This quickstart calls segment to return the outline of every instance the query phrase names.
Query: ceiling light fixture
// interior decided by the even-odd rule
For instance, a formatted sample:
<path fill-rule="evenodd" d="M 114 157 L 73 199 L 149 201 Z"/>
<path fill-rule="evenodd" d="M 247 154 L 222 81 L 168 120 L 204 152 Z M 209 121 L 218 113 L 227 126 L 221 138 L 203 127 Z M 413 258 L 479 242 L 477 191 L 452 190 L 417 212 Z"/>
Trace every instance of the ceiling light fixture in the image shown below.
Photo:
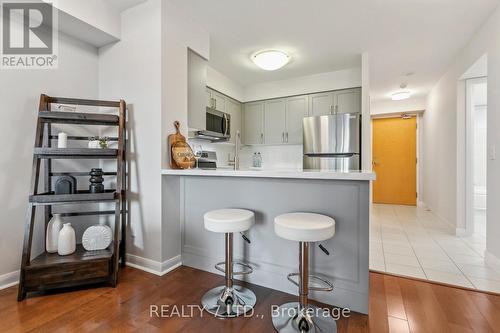
<path fill-rule="evenodd" d="M 284 52 L 276 50 L 268 50 L 264 51 L 260 51 L 252 56 L 252 61 L 260 68 L 268 71 L 272 71 L 281 68 L 287 64 L 290 60 L 290 56 Z"/>
<path fill-rule="evenodd" d="M 393 101 L 405 100 L 411 97 L 411 92 L 407 90 L 402 90 L 404 91 L 399 91 L 392 94 L 391 97 Z M 400 86 L 401 89 L 405 89 L 407 86 L 407 84 L 406 83 L 402 83 Z"/>

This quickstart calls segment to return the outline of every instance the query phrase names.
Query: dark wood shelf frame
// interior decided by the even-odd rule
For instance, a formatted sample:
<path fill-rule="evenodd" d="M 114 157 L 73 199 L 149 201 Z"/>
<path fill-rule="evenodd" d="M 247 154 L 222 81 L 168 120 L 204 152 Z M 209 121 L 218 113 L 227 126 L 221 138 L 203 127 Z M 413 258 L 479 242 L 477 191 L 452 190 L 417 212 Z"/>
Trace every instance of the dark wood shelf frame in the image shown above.
<path fill-rule="evenodd" d="M 108 283 L 115 287 L 118 281 L 118 272 L 120 264 L 125 265 L 126 218 L 128 214 L 126 196 L 126 101 L 102 101 L 70 98 L 52 97 L 42 94 L 40 100 L 33 156 L 31 187 L 25 228 L 18 294 L 18 301 L 25 299 L 28 292 L 100 283 Z M 115 219 L 112 243 L 108 249 L 100 251 L 86 251 L 79 244 L 75 253 L 68 256 L 61 256 L 44 252 L 32 260 L 31 255 L 36 208 L 40 206 L 44 207 L 45 231 L 52 214 L 52 205 L 109 202 L 115 205 L 115 210 L 103 210 L 62 213 L 62 217 L 85 216 L 114 215 Z M 52 192 L 52 178 L 60 175 L 87 176 L 89 172 L 52 172 L 52 159 L 117 159 L 117 172 L 105 172 L 104 176 L 116 176 L 116 189 L 108 190 L 103 193 L 91 193 L 87 191 L 79 191 L 75 194 L 57 195 Z M 53 123 L 118 126 L 118 136 L 111 141 L 117 141 L 118 149 L 60 148 L 52 148 L 52 140 L 58 138 L 51 133 L 51 127 Z M 118 115 L 51 111 L 52 104 L 63 104 L 118 108 Z M 69 136 L 68 140 L 89 140 L 86 136 Z M 39 184 L 43 162 L 43 191 L 39 192 Z"/>

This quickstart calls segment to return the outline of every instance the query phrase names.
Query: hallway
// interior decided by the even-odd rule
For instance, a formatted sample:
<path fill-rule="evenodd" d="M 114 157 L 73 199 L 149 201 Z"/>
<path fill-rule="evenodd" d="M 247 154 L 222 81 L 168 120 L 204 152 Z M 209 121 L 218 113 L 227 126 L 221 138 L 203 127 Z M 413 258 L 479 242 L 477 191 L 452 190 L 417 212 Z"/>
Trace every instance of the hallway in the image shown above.
<path fill-rule="evenodd" d="M 500 293 L 500 267 L 493 267 L 486 264 L 484 257 L 486 242 L 485 236 L 477 235 L 466 237 L 456 237 L 453 228 L 427 209 L 410 206 L 386 205 L 374 205 L 373 207 L 370 235 L 370 270 L 412 277 L 491 292 Z"/>

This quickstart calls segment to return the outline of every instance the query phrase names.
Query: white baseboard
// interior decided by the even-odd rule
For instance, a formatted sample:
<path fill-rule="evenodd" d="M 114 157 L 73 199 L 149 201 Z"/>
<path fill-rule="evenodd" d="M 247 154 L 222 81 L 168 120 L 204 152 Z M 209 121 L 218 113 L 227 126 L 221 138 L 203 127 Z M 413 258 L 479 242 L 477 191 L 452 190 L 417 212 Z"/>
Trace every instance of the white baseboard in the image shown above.
<path fill-rule="evenodd" d="M 425 203 L 426 202 L 424 202 L 420 200 L 418 200 L 417 203 L 417 207 L 421 208 L 426 209 L 427 207 Z"/>
<path fill-rule="evenodd" d="M 6 274 L 0 275 L 0 290 L 13 286 L 19 283 L 19 270 L 12 272 Z"/>
<path fill-rule="evenodd" d="M 492 267 L 500 269 L 500 259 L 491 253 L 486 250 L 485 250 L 484 254 L 485 258 L 485 262 Z"/>
<path fill-rule="evenodd" d="M 126 258 L 126 265 L 141 270 L 160 276 L 164 275 L 176 268 L 182 265 L 181 256 L 179 255 L 163 262 L 156 261 L 127 253 Z"/>

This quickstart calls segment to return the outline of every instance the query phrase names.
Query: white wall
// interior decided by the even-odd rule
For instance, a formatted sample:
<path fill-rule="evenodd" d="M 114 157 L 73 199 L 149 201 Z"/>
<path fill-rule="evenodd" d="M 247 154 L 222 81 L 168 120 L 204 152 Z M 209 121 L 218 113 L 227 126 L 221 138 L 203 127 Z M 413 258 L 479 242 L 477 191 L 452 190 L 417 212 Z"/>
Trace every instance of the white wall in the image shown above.
<path fill-rule="evenodd" d="M 161 68 L 162 64 L 161 53 L 161 0 L 150 0 L 145 3 L 122 12 L 122 41 L 99 49 L 99 74 L 100 98 L 113 100 L 123 98 L 128 104 L 129 144 L 128 165 L 130 184 L 128 195 L 129 203 L 129 221 L 127 247 L 127 254 L 161 262 L 161 177 L 160 173 L 162 152 L 161 119 L 162 85 Z"/>
<path fill-rule="evenodd" d="M 209 60 L 209 34 L 190 19 L 189 13 L 184 12 L 167 1 L 163 1 L 161 10 L 162 16 L 161 38 L 162 54 L 162 78 L 161 87 L 162 95 L 161 116 L 160 120 L 161 126 L 161 163 L 163 168 L 169 168 L 169 153 L 167 141 L 168 135 L 174 132 L 173 122 L 177 120 L 181 122 L 181 132 L 187 137 L 187 109 L 188 87 L 187 80 L 188 74 L 187 70 L 188 48 Z M 162 223 L 162 262 L 169 262 L 177 260 L 181 251 L 181 243 L 177 236 L 178 232 L 172 230 L 180 228 L 179 219 L 172 218 L 173 214 L 166 214 L 165 210 L 169 208 L 165 204 Z M 169 195 L 176 195 L 177 184 L 172 184 L 162 179 L 162 196 L 167 203 Z"/>
<path fill-rule="evenodd" d="M 354 68 L 342 70 L 305 76 L 284 80 L 268 82 L 245 86 L 244 89 L 244 102 L 296 95 L 333 90 L 356 87 L 361 87 L 362 83 L 362 79 L 361 68 Z"/>
<path fill-rule="evenodd" d="M 210 66 L 207 66 L 207 85 L 211 88 L 216 90 L 239 101 L 243 101 L 244 97 L 244 90 L 243 86 L 242 86 Z"/>
<path fill-rule="evenodd" d="M 457 216 L 457 169 L 462 166 L 457 164 L 457 155 L 462 154 L 457 148 L 462 146 L 457 141 L 457 119 L 461 118 L 462 114 L 457 114 L 457 110 L 463 111 L 463 84 L 458 81 L 472 65 L 486 53 L 488 57 L 488 109 L 492 111 L 488 114 L 488 146 L 500 149 L 500 113 L 492 110 L 500 110 L 500 96 L 498 92 L 500 88 L 500 41 L 498 37 L 500 33 L 500 8 L 498 8 L 459 54 L 433 89 L 429 95 L 424 120 L 425 131 L 424 140 L 424 200 L 428 207 L 454 224 Z M 487 164 L 488 172 L 487 184 L 488 188 L 487 237 L 487 252 L 500 259 L 500 208 L 498 204 L 500 196 L 500 159 L 493 160 L 489 159 Z M 464 206 L 461 201 L 458 206 Z"/>
<path fill-rule="evenodd" d="M 371 114 L 376 115 L 388 113 L 395 113 L 425 110 L 427 101 L 426 98 L 410 98 L 410 99 L 398 101 L 393 101 L 389 99 L 385 101 L 379 101 L 371 103 Z"/>
<path fill-rule="evenodd" d="M 59 34 L 59 68 L 52 70 L 3 70 L 0 74 L 0 107 L 3 119 L 0 123 L 0 140 L 4 142 L 0 159 L 0 182 L 2 189 L 0 193 L 0 209 L 2 213 L 2 221 L 0 225 L 0 253 L 5 254 L 0 257 L 0 287 L 5 282 L 2 275 L 18 270 L 20 266 L 25 218 L 28 206 L 28 194 L 30 189 L 32 158 L 39 99 L 41 93 L 58 96 L 66 96 L 86 98 L 94 98 L 98 97 L 97 49 L 61 34 Z M 35 247 L 35 253 L 40 251 L 43 247 L 42 238 L 37 237 Z M 37 229 L 37 235 L 43 235 L 42 229 Z M 40 218 L 36 225 L 43 226 Z M 12 275 L 13 281 L 17 280 L 17 275 Z"/>

